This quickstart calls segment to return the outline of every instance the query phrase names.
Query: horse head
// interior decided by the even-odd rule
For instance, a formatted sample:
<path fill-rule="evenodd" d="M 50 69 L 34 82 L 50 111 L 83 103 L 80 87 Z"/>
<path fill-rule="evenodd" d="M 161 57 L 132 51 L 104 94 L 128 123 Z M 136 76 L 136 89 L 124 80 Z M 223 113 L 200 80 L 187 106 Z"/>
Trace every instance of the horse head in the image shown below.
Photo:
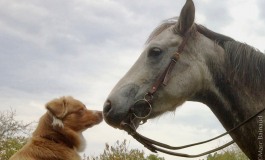
<path fill-rule="evenodd" d="M 128 118 L 133 114 L 131 110 L 134 109 L 135 102 L 144 98 L 152 86 L 166 69 L 171 59 L 176 53 L 179 48 L 183 47 L 183 50 L 180 56 L 171 72 L 168 83 L 164 86 L 159 86 L 158 91 L 152 96 L 151 109 L 147 108 L 150 106 L 143 106 L 146 104 L 137 103 L 137 114 L 142 115 L 143 113 L 143 119 L 135 118 L 134 120 L 135 126 L 138 126 L 139 122 L 144 119 L 154 118 L 168 111 L 173 111 L 178 106 L 189 100 L 200 90 L 207 86 L 207 82 L 209 77 L 207 67 L 204 62 L 204 57 L 200 54 L 201 50 L 200 43 L 195 42 L 195 38 L 197 42 L 199 37 L 196 34 L 196 26 L 194 22 L 195 12 L 194 4 L 192 0 L 187 0 L 181 11 L 179 18 L 174 18 L 167 20 L 160 26 L 156 28 L 150 36 L 146 43 L 145 48 L 137 61 L 122 79 L 117 84 L 111 92 L 104 106 L 104 118 L 107 123 L 114 127 L 120 128 L 121 122 L 124 121 L 128 121 Z M 208 45 L 207 49 L 212 47 L 213 43 L 205 44 L 204 46 Z M 186 42 L 182 47 L 181 45 L 183 40 L 188 37 Z M 201 39 L 205 43 L 207 43 L 207 39 Z"/>

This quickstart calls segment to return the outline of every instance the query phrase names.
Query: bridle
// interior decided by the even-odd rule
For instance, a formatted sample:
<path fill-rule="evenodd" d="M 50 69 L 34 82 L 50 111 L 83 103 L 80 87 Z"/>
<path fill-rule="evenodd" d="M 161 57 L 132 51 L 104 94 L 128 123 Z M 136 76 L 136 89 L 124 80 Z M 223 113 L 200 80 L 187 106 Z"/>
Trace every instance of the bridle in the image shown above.
<path fill-rule="evenodd" d="M 170 62 L 166 68 L 152 86 L 146 94 L 145 94 L 143 99 L 138 100 L 134 103 L 134 107 L 131 107 L 130 110 L 131 112 L 136 118 L 144 120 L 145 119 L 150 115 L 152 110 L 152 106 L 151 104 L 153 99 L 153 95 L 157 92 L 158 88 L 162 85 L 166 86 L 167 85 L 170 78 L 171 73 L 175 65 L 180 57 L 180 55 L 183 51 L 186 44 L 188 40 L 190 31 L 186 33 L 181 43 L 178 48 L 176 53 L 172 56 Z M 147 106 L 146 110 L 148 110 L 147 114 L 144 115 L 144 116 L 136 114 L 135 113 L 135 108 L 140 108 L 135 106 L 139 105 L 142 106 L 142 103 L 146 105 Z"/>
<path fill-rule="evenodd" d="M 121 123 L 121 128 L 128 132 L 132 137 L 142 144 L 151 151 L 157 153 L 157 151 L 171 155 L 182 157 L 190 158 L 194 158 L 204 156 L 222 149 L 225 148 L 234 143 L 233 140 L 219 147 L 196 155 L 192 155 L 170 151 L 171 150 L 178 150 L 195 146 L 207 143 L 222 137 L 226 135 L 231 133 L 248 122 L 253 119 L 265 110 L 264 108 L 255 114 L 244 121 L 240 123 L 233 128 L 222 134 L 211 139 L 191 144 L 176 147 L 172 146 L 153 140 L 142 135 L 137 132 L 133 122 L 134 118 L 142 120 L 141 122 L 145 123 L 147 118 L 149 117 L 152 111 L 152 107 L 153 97 L 156 92 L 161 85 L 167 86 L 171 73 L 175 65 L 180 57 L 181 52 L 182 53 L 190 35 L 190 30 L 183 37 L 182 41 L 176 52 L 171 59 L 169 64 L 152 86 L 148 92 L 144 95 L 143 99 L 137 100 L 134 104 L 130 109 L 129 122 L 123 121 Z M 136 110 L 140 108 L 140 111 Z"/>

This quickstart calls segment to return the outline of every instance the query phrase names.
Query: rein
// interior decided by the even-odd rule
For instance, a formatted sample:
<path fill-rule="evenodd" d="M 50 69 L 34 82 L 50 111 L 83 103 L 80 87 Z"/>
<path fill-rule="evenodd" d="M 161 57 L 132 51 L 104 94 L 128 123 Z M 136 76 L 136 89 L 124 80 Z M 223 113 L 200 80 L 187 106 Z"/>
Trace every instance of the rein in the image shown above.
<path fill-rule="evenodd" d="M 137 132 L 134 126 L 125 122 L 123 122 L 121 123 L 121 127 L 130 135 L 135 139 L 142 144 L 148 149 L 153 152 L 157 153 L 157 151 L 171 155 L 176 156 L 190 158 L 194 158 L 204 156 L 222 149 L 225 148 L 234 143 L 234 141 L 233 140 L 217 148 L 198 154 L 194 155 L 184 154 L 186 153 L 181 153 L 170 151 L 171 150 L 178 150 L 191 147 L 196 146 L 207 143 L 222 137 L 226 135 L 231 133 L 245 124 L 256 117 L 257 116 L 264 111 L 265 111 L 265 107 L 258 112 L 252 116 L 247 119 L 228 131 L 222 134 L 211 139 L 195 143 L 182 146 L 178 146 L 176 147 L 172 146 L 153 140 L 142 135 Z"/>
<path fill-rule="evenodd" d="M 211 139 L 195 143 L 176 147 L 172 146 L 153 140 L 142 135 L 137 132 L 133 122 L 134 119 L 141 119 L 141 122 L 145 123 L 147 118 L 152 112 L 152 107 L 153 95 L 157 92 L 158 88 L 162 85 L 166 86 L 170 78 L 171 73 L 175 65 L 184 49 L 189 37 L 189 32 L 187 32 L 182 41 L 176 52 L 171 59 L 170 63 L 168 65 L 165 70 L 145 95 L 143 99 L 137 100 L 134 105 L 130 109 L 131 114 L 129 118 L 130 119 L 129 123 L 122 121 L 120 125 L 122 129 L 123 129 L 130 135 L 135 139 L 142 144 L 148 149 L 153 152 L 157 153 L 157 151 L 171 155 L 176 156 L 190 158 L 194 158 L 203 156 L 217 151 L 227 147 L 235 142 L 233 140 L 219 147 L 196 155 L 192 155 L 170 151 L 171 150 L 178 150 L 191 147 L 196 146 L 210 142 L 231 133 L 245 124 L 254 118 L 265 110 L 264 108 L 252 116 L 247 119 L 228 131 L 222 134 Z M 142 108 L 139 112 L 137 108 Z"/>

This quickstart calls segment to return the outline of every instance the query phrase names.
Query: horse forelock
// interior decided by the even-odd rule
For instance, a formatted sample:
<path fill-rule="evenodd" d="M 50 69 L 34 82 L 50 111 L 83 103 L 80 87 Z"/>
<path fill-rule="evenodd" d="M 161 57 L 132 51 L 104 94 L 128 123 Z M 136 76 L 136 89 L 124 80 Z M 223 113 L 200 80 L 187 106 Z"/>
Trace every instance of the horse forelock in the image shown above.
<path fill-rule="evenodd" d="M 145 44 L 149 43 L 152 40 L 162 32 L 172 26 L 176 24 L 178 20 L 178 17 L 172 17 L 174 18 L 167 19 L 161 22 L 152 32 L 148 38 Z"/>
<path fill-rule="evenodd" d="M 162 21 L 154 30 L 150 35 L 147 40 L 145 44 L 147 44 L 157 36 L 165 30 L 172 26 L 177 24 L 178 22 L 178 17 L 173 17 Z M 196 29 L 195 24 L 190 30 L 188 36 L 192 36 L 196 35 Z M 172 33 L 174 34 L 178 34 L 178 32 L 176 30 L 172 29 Z"/>

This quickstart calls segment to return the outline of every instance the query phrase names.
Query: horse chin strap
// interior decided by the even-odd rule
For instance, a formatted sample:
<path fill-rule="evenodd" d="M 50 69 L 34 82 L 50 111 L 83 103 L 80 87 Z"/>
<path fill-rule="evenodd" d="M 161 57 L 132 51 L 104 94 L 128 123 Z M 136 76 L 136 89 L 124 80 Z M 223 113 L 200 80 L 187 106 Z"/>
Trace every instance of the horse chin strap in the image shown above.
<path fill-rule="evenodd" d="M 242 126 L 254 118 L 258 115 L 265 110 L 264 108 L 255 114 L 239 124 L 230 130 L 218 136 L 211 139 L 199 142 L 192 144 L 176 147 L 165 144 L 148 138 L 138 133 L 135 126 L 133 121 L 135 118 L 141 120 L 142 124 L 144 124 L 150 115 L 152 111 L 152 106 L 153 96 L 160 86 L 162 85 L 166 86 L 170 78 L 170 75 L 176 63 L 180 56 L 183 51 L 189 37 L 189 31 L 183 38 L 182 42 L 178 48 L 177 52 L 175 53 L 166 69 L 152 86 L 150 90 L 145 94 L 144 98 L 136 101 L 134 105 L 130 109 L 131 114 L 130 115 L 130 119 L 128 123 L 124 121 L 120 123 L 120 127 L 139 142 L 151 151 L 157 153 L 157 151 L 162 152 L 167 154 L 181 157 L 192 158 L 200 157 L 222 149 L 234 143 L 234 141 L 231 141 L 217 148 L 196 155 L 192 155 L 181 153 L 170 151 L 171 150 L 178 150 L 207 143 L 222 137 L 233 132 L 235 130 Z M 143 115 L 140 111 L 136 111 L 140 108 L 145 111 Z"/>

